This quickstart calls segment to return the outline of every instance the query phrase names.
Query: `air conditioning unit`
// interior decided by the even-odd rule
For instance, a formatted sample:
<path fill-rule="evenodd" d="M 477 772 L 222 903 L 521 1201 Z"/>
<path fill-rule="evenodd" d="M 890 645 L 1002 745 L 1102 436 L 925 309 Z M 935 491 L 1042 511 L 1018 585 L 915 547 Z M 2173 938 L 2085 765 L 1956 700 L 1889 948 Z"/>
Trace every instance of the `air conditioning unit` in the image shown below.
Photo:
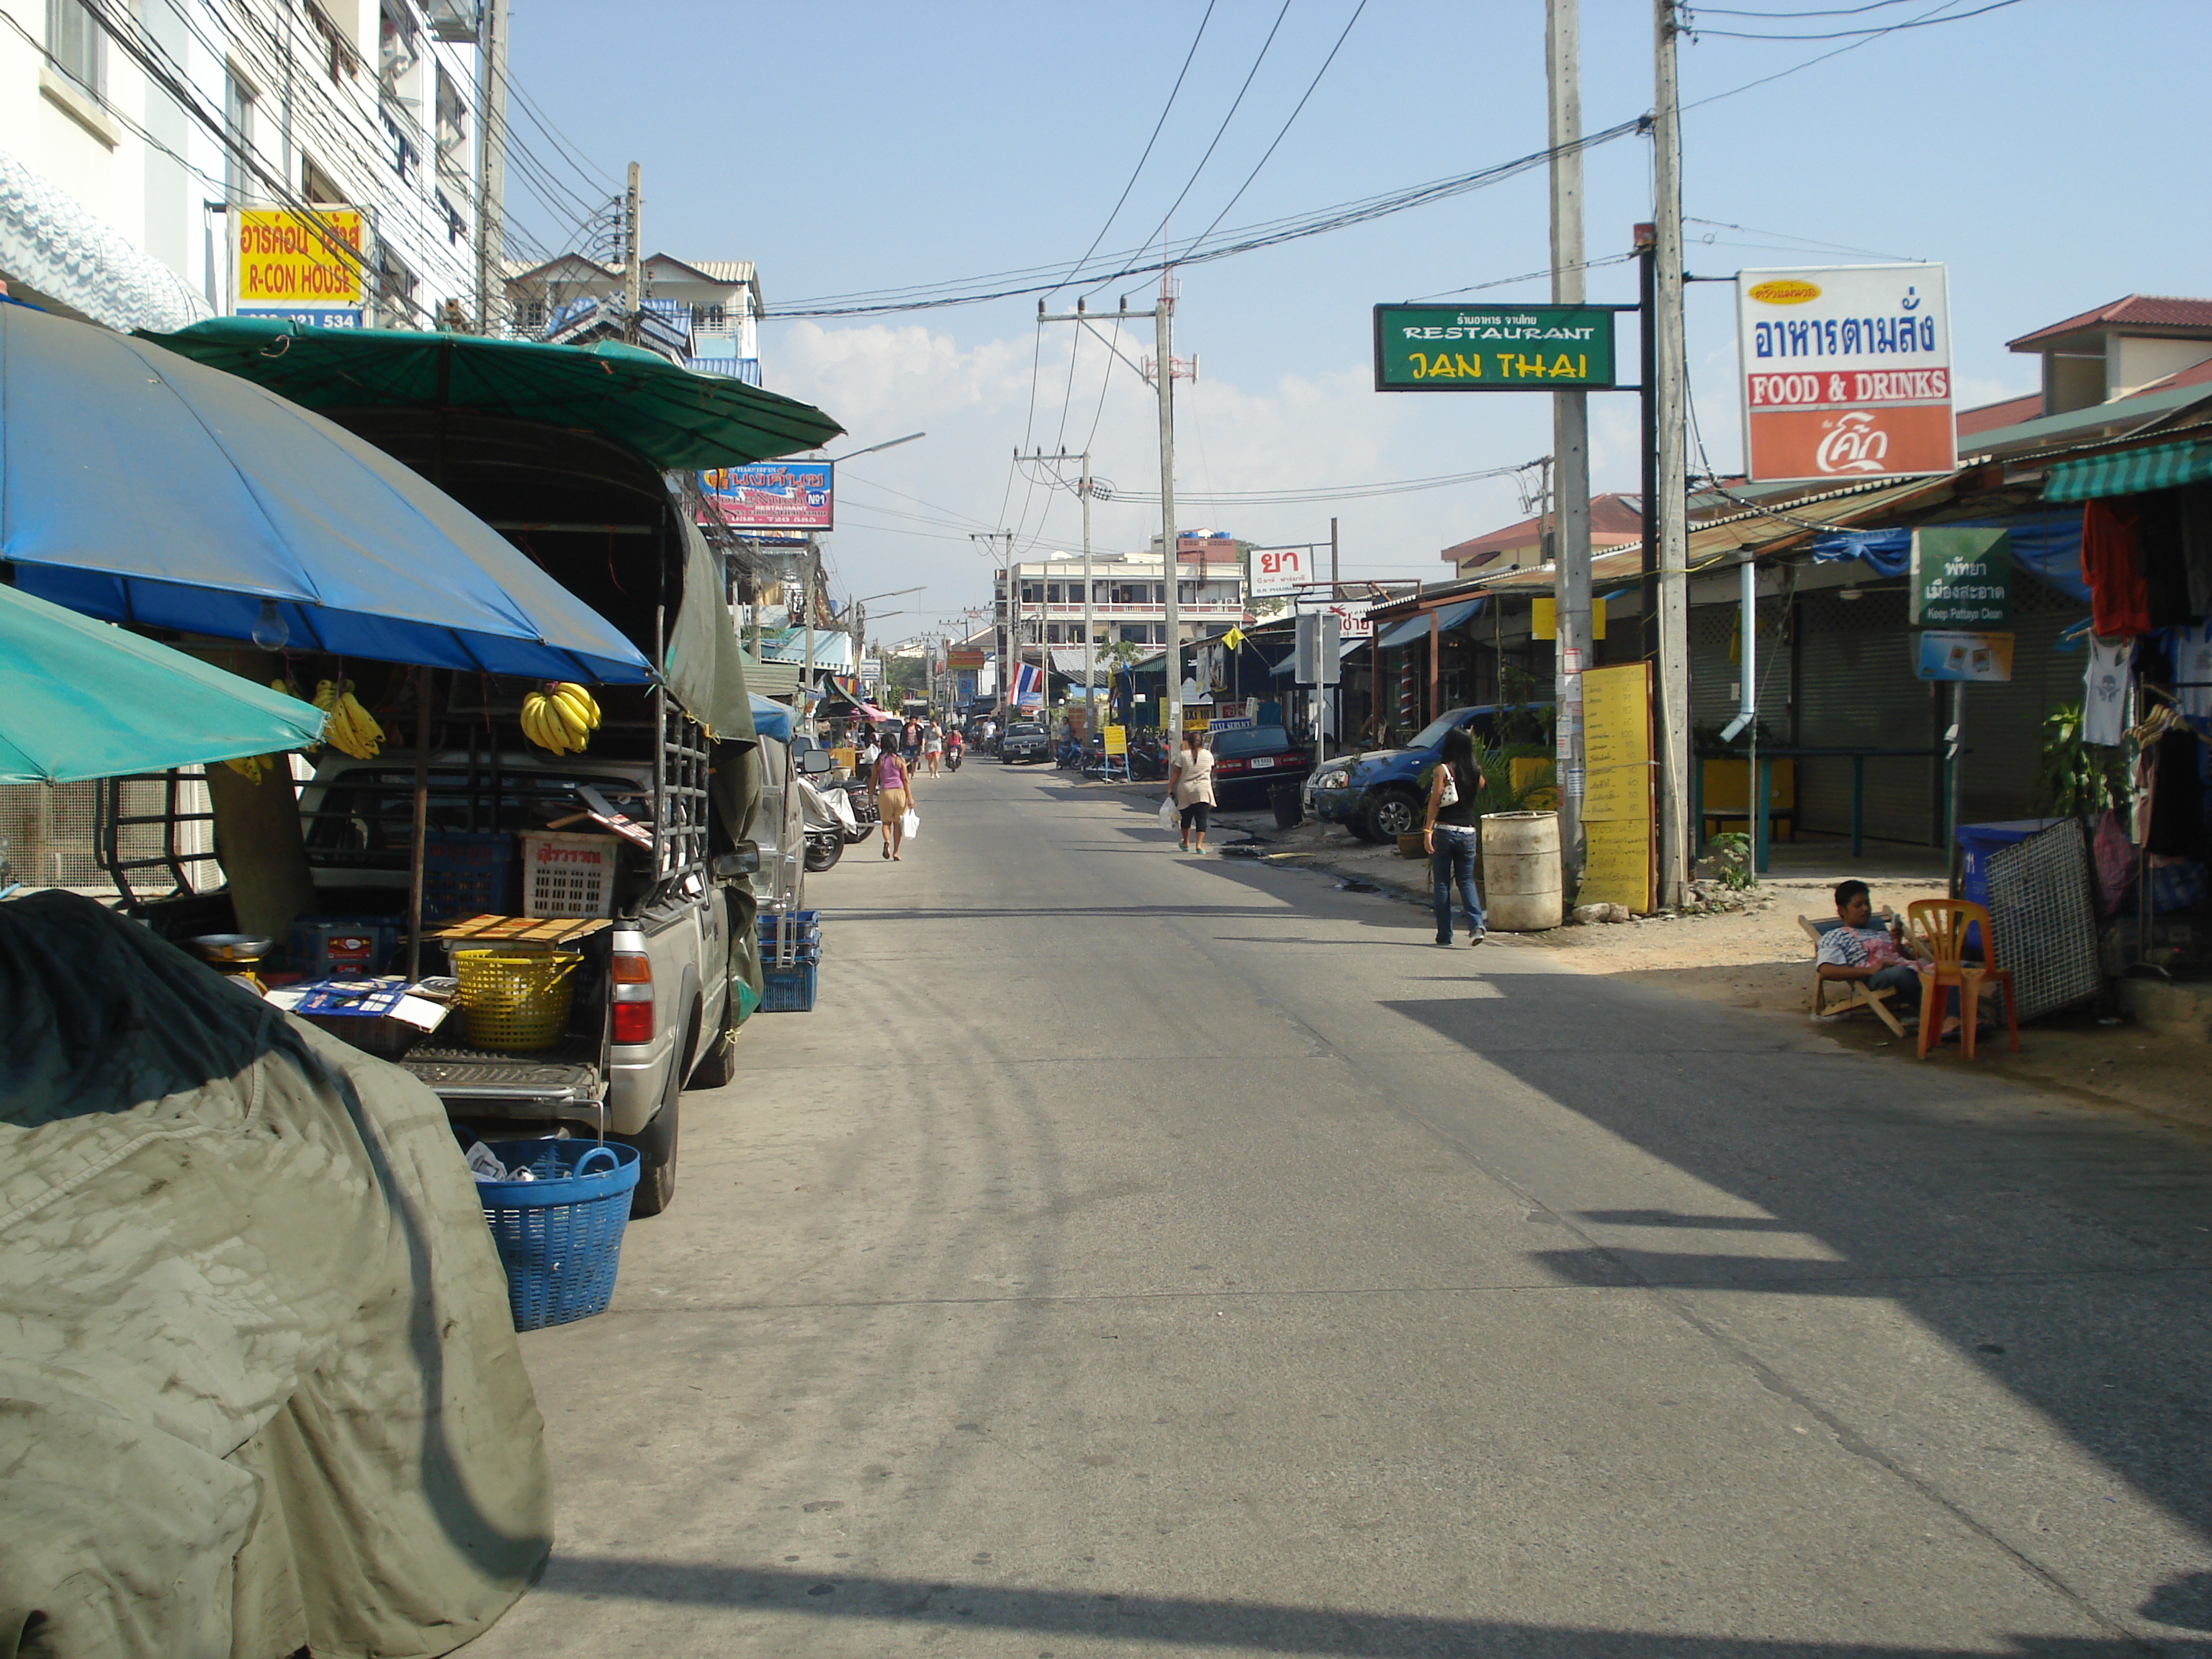
<path fill-rule="evenodd" d="M 427 0 L 426 9 L 431 30 L 436 39 L 447 43 L 477 44 L 481 36 L 482 0 Z"/>

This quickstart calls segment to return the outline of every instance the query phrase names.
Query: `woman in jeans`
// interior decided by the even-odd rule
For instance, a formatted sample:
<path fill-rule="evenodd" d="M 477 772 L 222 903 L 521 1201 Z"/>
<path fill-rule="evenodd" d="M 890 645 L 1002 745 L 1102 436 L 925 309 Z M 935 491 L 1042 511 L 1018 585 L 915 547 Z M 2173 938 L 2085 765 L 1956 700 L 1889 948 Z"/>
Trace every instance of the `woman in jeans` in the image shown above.
<path fill-rule="evenodd" d="M 1473 738 L 1465 727 L 1455 727 L 1445 735 L 1429 790 L 1423 838 L 1431 858 L 1437 945 L 1451 945 L 1451 890 L 1455 882 L 1466 914 L 1471 946 L 1481 944 L 1486 937 L 1486 915 L 1474 882 L 1479 825 L 1476 797 L 1485 783 Z"/>

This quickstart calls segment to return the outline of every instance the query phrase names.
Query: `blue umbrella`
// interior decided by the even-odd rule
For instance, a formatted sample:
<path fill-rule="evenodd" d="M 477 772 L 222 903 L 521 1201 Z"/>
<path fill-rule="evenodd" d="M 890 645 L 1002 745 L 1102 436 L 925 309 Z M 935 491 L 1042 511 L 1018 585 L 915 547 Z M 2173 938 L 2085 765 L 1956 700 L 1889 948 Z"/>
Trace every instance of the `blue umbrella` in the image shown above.
<path fill-rule="evenodd" d="M 651 678 L 647 659 L 611 625 L 553 581 L 495 532 L 415 472 L 342 428 L 249 382 L 141 341 L 15 305 L 0 304 L 0 558 L 15 562 L 17 587 L 90 616 L 337 654 L 543 679 L 637 683 Z"/>
<path fill-rule="evenodd" d="M 0 586 L 0 783 L 61 782 L 150 771 L 299 748 L 319 740 L 326 718 L 324 711 L 147 639 Z"/>

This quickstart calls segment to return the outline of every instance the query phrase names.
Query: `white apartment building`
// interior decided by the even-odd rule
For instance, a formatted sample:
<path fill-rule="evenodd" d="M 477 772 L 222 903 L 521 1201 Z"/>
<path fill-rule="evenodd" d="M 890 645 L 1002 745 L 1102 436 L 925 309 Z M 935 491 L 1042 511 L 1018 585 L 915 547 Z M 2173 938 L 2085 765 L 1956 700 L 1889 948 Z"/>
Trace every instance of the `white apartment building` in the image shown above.
<path fill-rule="evenodd" d="M 762 384 L 757 337 L 763 299 L 755 266 L 750 260 L 687 261 L 660 252 L 639 260 L 643 310 L 637 341 L 696 372 L 725 375 L 757 386 Z M 513 328 L 520 334 L 562 343 L 584 343 L 597 337 L 626 337 L 624 269 L 571 253 L 537 264 L 510 263 L 506 270 Z"/>
<path fill-rule="evenodd" d="M 1095 643 L 1166 644 L 1166 580 L 1160 556 L 1156 552 L 1091 555 L 1091 608 Z M 1184 640 L 1204 639 L 1248 618 L 1244 544 L 1206 532 L 1186 532 L 1179 538 L 1179 621 Z M 1045 644 L 1082 644 L 1084 609 L 1083 555 L 1054 551 L 1043 561 L 1021 563 L 1014 568 L 1019 591 L 1018 620 L 1024 641 L 1036 644 L 1041 625 Z M 1002 567 L 993 577 L 999 628 L 1006 624 L 1006 571 Z"/>
<path fill-rule="evenodd" d="M 241 210 L 335 207 L 359 212 L 364 295 L 346 319 L 322 307 L 320 320 L 427 329 L 449 300 L 474 318 L 478 15 L 485 0 L 0 0 L 0 273 L 15 298 L 118 329 L 173 329 L 234 309 Z"/>

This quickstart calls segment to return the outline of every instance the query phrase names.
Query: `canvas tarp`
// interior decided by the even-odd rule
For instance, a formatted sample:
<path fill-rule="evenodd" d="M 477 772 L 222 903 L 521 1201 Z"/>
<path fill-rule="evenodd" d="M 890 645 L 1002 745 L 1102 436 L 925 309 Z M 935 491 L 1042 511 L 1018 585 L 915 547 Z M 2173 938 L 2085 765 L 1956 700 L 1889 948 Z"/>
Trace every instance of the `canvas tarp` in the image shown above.
<path fill-rule="evenodd" d="M 199 1659 L 442 1655 L 482 1632 L 537 1576 L 550 1547 L 550 1497 L 540 1422 L 479 1204 L 438 1099 L 410 1076 L 275 1010 L 140 927 L 74 894 L 52 891 L 0 908 L 0 1655 Z"/>

